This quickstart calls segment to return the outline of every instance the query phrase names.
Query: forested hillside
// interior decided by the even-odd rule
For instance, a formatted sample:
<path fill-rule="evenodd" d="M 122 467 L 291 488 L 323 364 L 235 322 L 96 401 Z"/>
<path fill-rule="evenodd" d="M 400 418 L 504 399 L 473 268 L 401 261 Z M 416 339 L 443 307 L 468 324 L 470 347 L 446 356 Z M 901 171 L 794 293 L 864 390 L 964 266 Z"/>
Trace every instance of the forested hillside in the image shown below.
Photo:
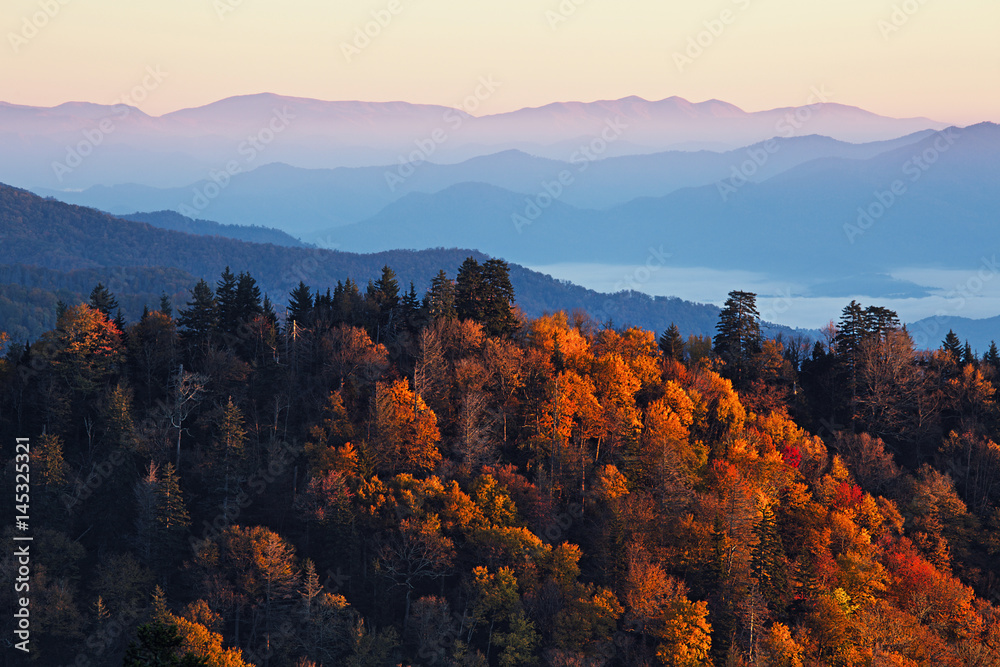
<path fill-rule="evenodd" d="M 93 209 L 68 205 L 36 197 L 28 192 L 0 185 L 0 321 L 14 340 L 33 340 L 55 324 L 52 306 L 58 299 L 72 305 L 84 302 L 91 288 L 99 281 L 118 294 L 124 318 L 132 323 L 140 317 L 144 305 L 155 306 L 163 292 L 174 299 L 194 286 L 199 277 L 219 275 L 228 264 L 253 274 L 263 292 L 270 296 L 280 314 L 289 293 L 301 280 L 316 285 L 332 285 L 350 278 L 362 285 L 377 279 L 384 264 L 394 267 L 404 288 L 412 282 L 422 295 L 442 266 L 452 271 L 470 254 L 482 263 L 489 257 L 475 251 L 441 248 L 423 251 L 398 250 L 366 255 L 315 248 L 297 248 L 264 243 L 252 243 L 216 236 L 197 236 L 116 218 Z M 661 329 L 675 321 L 686 333 L 709 334 L 718 315 L 719 307 L 664 297 L 651 297 L 635 291 L 603 294 L 512 264 L 510 278 L 517 292 L 518 306 L 531 317 L 547 312 L 585 310 L 598 320 Z M 256 234 L 260 228 L 244 227 L 239 233 Z M 633 288 L 636 281 L 626 278 L 622 288 Z M 38 316 L 45 309 L 49 318 Z"/>
<path fill-rule="evenodd" d="M 368 285 L 343 279 L 330 291 L 299 282 L 288 296 L 288 318 L 280 320 L 254 277 L 238 265 L 194 286 L 184 301 L 154 303 L 134 324 L 117 317 L 119 295 L 96 286 L 85 304 L 60 308 L 57 325 L 29 347 L 10 344 L 0 368 L 0 423 L 7 484 L 14 488 L 14 437 L 31 438 L 32 645 L 37 664 L 92 665 L 700 665 L 1000 665 L 1000 453 L 996 396 L 1000 367 L 996 346 L 980 359 L 951 335 L 939 350 L 919 353 L 891 310 L 851 302 L 825 340 L 809 344 L 763 338 L 753 293 L 732 292 L 711 338 L 604 325 L 581 314 L 527 318 L 514 307 L 516 295 L 505 262 L 468 257 L 451 280 L 444 265 L 423 294 L 401 282 L 388 266 Z M 7 552 L 1 566 L 3 608 L 13 609 L 14 556 Z M 15 620 L 1 621 L 8 638 Z"/>
<path fill-rule="evenodd" d="M 256 243 L 270 243 L 281 246 L 296 247 L 306 247 L 306 244 L 278 229 L 255 225 L 222 224 L 208 220 L 190 218 L 170 210 L 162 210 L 153 212 L 138 212 L 120 216 L 122 219 L 146 223 L 158 228 L 198 235 L 217 236 Z"/>

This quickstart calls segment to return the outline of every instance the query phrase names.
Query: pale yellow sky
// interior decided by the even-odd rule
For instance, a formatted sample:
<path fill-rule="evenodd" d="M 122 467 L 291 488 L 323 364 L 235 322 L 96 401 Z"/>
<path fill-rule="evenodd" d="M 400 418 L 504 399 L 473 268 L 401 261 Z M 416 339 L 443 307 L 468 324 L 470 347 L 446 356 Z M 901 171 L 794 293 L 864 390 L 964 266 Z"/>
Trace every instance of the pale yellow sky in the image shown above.
<path fill-rule="evenodd" d="M 142 84 L 149 66 L 168 75 L 135 105 L 154 115 L 231 96 L 265 91 L 321 99 L 401 100 L 456 106 L 475 89 L 480 76 L 493 76 L 502 86 L 476 111 L 477 115 L 560 101 L 605 99 L 636 95 L 655 100 L 676 94 L 696 102 L 717 97 L 751 111 L 807 103 L 812 86 L 830 91 L 830 100 L 893 116 L 924 116 L 961 124 L 1000 119 L 1000 2 L 989 0 L 500 0 L 374 0 L 341 2 L 318 0 L 5 0 L 1 24 L 5 43 L 0 48 L 0 101 L 49 106 L 72 100 L 112 103 Z M 354 37 L 367 27 L 374 35 L 367 43 Z"/>

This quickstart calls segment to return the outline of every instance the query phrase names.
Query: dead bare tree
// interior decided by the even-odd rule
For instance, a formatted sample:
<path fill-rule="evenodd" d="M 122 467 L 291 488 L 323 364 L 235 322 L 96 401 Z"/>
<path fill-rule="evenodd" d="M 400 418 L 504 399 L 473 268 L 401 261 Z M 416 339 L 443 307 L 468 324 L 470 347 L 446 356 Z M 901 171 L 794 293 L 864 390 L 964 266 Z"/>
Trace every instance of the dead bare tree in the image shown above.
<path fill-rule="evenodd" d="M 171 426 L 177 430 L 176 459 L 175 466 L 179 471 L 180 465 L 181 438 L 184 428 L 184 424 L 200 400 L 205 386 L 209 378 L 202 374 L 185 372 L 181 364 L 177 373 L 171 379 L 170 388 L 172 399 L 172 405 L 168 406 L 168 416 Z"/>

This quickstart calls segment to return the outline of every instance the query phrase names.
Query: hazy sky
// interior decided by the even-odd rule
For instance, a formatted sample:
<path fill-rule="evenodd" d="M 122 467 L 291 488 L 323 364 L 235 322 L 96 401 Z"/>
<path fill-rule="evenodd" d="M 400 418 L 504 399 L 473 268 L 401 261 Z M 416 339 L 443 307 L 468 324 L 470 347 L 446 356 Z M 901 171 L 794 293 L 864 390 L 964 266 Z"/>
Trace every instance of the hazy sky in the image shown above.
<path fill-rule="evenodd" d="M 0 101 L 49 106 L 72 100 L 111 103 L 147 81 L 137 106 L 154 115 L 227 97 L 264 91 L 324 99 L 401 100 L 457 106 L 475 90 L 479 77 L 492 77 L 501 85 L 475 115 L 558 101 L 606 99 L 637 95 L 653 100 L 677 94 L 696 102 L 716 97 L 752 110 L 807 103 L 812 86 L 829 91 L 830 100 L 893 116 L 923 116 L 963 124 L 1000 118 L 1000 2 L 994 0 L 461 0 L 166 0 L 4 0 L 2 25 L 6 43 L 0 49 Z M 167 74 L 158 85 L 145 74 L 151 66 Z M 355 38 L 367 28 L 375 37 Z"/>

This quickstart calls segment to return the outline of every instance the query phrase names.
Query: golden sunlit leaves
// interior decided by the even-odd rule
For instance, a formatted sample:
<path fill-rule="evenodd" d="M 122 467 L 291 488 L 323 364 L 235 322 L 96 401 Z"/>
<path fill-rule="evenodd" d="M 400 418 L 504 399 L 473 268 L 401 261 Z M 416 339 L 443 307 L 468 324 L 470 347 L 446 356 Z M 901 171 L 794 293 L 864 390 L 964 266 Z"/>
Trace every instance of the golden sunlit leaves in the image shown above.
<path fill-rule="evenodd" d="M 552 358 L 558 358 L 564 367 L 583 373 L 588 373 L 593 359 L 593 355 L 590 350 L 590 344 L 578 330 L 569 326 L 566 312 L 560 312 L 553 315 L 545 315 L 533 321 L 530 326 L 528 336 L 531 344 L 543 350 Z"/>
<path fill-rule="evenodd" d="M 378 468 L 391 473 L 404 472 L 425 473 L 431 471 L 442 458 L 437 445 L 440 439 L 436 417 L 419 396 L 410 390 L 405 379 L 391 383 L 377 383 L 375 401 L 375 427 L 372 442 L 368 443 Z"/>
<path fill-rule="evenodd" d="M 121 341 L 121 331 L 100 311 L 84 305 L 68 308 L 59 318 L 56 329 L 43 335 L 43 339 L 52 344 L 52 365 L 70 387 L 84 395 L 92 393 L 105 381 L 122 358 Z"/>

